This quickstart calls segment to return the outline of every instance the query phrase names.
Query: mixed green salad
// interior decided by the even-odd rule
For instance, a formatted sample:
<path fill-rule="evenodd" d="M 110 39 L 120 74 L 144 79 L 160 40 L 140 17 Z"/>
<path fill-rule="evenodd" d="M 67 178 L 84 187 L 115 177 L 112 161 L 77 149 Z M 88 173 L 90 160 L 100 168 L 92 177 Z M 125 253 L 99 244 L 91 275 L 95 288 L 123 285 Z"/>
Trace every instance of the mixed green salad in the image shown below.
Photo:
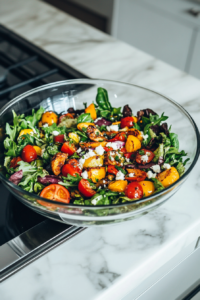
<path fill-rule="evenodd" d="M 134 201 L 154 194 L 168 187 L 178 180 L 184 173 L 188 159 L 184 160 L 186 154 L 184 150 L 180 151 L 177 133 L 172 133 L 166 122 L 168 118 L 164 113 L 160 116 L 150 108 L 142 109 L 134 115 L 131 108 L 127 105 L 117 108 L 113 107 L 110 102 L 107 91 L 100 87 L 97 92 L 96 101 L 88 106 L 84 102 L 85 108 L 80 110 L 69 109 L 61 114 L 51 111 L 45 111 L 41 106 L 37 111 L 33 110 L 31 115 L 18 115 L 13 111 L 13 124 L 6 123 L 6 137 L 4 141 L 5 154 L 4 163 L 4 172 L 9 181 L 17 185 L 24 190 L 39 195 L 44 198 L 65 203 L 72 203 L 78 205 L 108 205 Z M 38 204 L 54 210 L 55 205 L 38 199 Z"/>

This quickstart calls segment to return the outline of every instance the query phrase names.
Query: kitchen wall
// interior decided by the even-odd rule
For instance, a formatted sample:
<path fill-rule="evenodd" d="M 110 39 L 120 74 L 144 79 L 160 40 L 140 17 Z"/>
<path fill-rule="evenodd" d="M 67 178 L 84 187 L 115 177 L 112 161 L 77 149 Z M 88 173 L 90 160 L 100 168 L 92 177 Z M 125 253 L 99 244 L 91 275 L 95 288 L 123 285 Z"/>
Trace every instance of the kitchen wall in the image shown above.
<path fill-rule="evenodd" d="M 140 49 L 196 77 L 200 78 L 200 0 L 193 1 L 191 0 L 100 0 L 45 0 L 52 4 L 95 27 L 114 36 L 115 37 L 130 44 L 135 47 Z"/>

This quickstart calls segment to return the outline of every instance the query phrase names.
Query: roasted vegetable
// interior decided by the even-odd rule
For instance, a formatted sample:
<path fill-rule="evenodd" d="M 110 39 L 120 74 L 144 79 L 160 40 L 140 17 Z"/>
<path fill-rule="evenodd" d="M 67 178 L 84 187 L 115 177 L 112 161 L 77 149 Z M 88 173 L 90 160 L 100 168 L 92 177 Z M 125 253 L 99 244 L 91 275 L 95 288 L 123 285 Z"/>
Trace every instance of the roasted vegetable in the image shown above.
<path fill-rule="evenodd" d="M 85 109 L 85 113 L 90 113 L 92 119 L 95 120 L 97 117 L 97 115 L 95 107 L 93 103 L 91 104 Z"/>
<path fill-rule="evenodd" d="M 110 183 L 109 182 L 108 189 L 114 192 L 124 192 L 128 183 L 126 180 L 116 180 L 118 181 L 114 181 Z"/>
<path fill-rule="evenodd" d="M 138 130 L 134 128 L 129 128 L 128 131 L 127 135 L 132 135 L 136 137 L 141 141 L 143 140 L 142 133 Z"/>
<path fill-rule="evenodd" d="M 51 161 L 51 166 L 52 170 L 55 175 L 59 175 L 61 173 L 61 169 L 65 163 L 66 159 L 68 158 L 68 154 L 59 152 L 55 155 L 54 156 Z"/>
<path fill-rule="evenodd" d="M 127 152 L 134 152 L 140 149 L 141 147 L 141 143 L 139 139 L 132 135 L 129 135 L 126 142 L 125 147 Z"/>
<path fill-rule="evenodd" d="M 101 156 L 97 155 L 92 157 L 91 157 L 85 160 L 84 165 L 83 163 L 83 168 L 90 168 L 103 166 L 104 158 L 104 156 Z"/>
<path fill-rule="evenodd" d="M 77 126 L 78 130 L 83 131 L 84 131 L 88 128 L 87 127 L 91 125 L 91 126 L 95 126 L 95 124 L 93 123 L 86 122 L 84 123 L 79 123 Z"/>
<path fill-rule="evenodd" d="M 147 197 L 154 193 L 155 191 L 155 187 L 153 183 L 154 182 L 148 181 L 140 181 L 139 183 L 141 186 L 143 190 L 143 197 Z"/>
<path fill-rule="evenodd" d="M 147 176 L 145 171 L 143 171 L 139 169 L 131 169 L 127 168 L 128 175 L 125 176 L 125 179 L 129 181 L 141 181 L 145 180 Z"/>
<path fill-rule="evenodd" d="M 122 154 L 118 151 L 109 151 L 105 153 L 105 160 L 104 164 L 107 165 L 119 166 L 123 165 L 123 164 L 125 160 L 124 156 L 122 156 Z"/>
<path fill-rule="evenodd" d="M 108 142 L 82 142 L 79 144 L 81 148 L 85 149 L 86 148 L 95 148 L 101 145 L 103 147 L 105 147 L 107 143 Z"/>
<path fill-rule="evenodd" d="M 90 168 L 87 170 L 89 179 L 90 179 L 95 183 L 96 183 L 102 179 L 105 178 L 106 174 L 106 170 L 105 167 L 98 167 L 94 168 Z"/>
<path fill-rule="evenodd" d="M 70 134 L 69 132 L 69 136 L 68 134 L 69 138 L 71 138 L 77 145 L 79 143 L 80 139 L 79 135 L 77 133 L 73 132 L 71 132 Z"/>
<path fill-rule="evenodd" d="M 103 135 L 95 126 L 89 125 L 87 128 L 87 134 L 90 139 L 90 140 L 94 141 L 99 142 L 105 141 L 106 139 Z"/>
<path fill-rule="evenodd" d="M 168 169 L 157 175 L 157 179 L 161 182 L 164 187 L 167 187 L 171 185 L 179 179 L 179 177 L 180 177 L 178 172 L 175 167 L 170 167 L 172 168 Z"/>
<path fill-rule="evenodd" d="M 54 123 L 58 124 L 56 123 L 58 123 L 58 118 L 57 114 L 52 111 L 48 111 L 48 112 L 43 113 L 42 117 L 42 121 L 41 119 L 43 125 L 46 124 L 50 125 L 49 126 L 53 124 Z"/>

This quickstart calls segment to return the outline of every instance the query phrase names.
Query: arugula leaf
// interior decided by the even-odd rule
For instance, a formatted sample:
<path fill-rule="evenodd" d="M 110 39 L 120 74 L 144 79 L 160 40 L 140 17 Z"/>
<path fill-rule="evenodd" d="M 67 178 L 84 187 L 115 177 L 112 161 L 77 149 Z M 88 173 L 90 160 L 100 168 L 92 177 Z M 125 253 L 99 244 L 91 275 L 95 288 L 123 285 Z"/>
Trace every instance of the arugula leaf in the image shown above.
<path fill-rule="evenodd" d="M 109 99 L 108 94 L 106 89 L 99 87 L 97 91 L 96 101 L 100 108 L 104 109 L 102 110 L 107 110 L 111 111 L 112 109 L 112 107 L 109 101 Z"/>
<path fill-rule="evenodd" d="M 151 138 L 157 138 L 157 136 L 154 131 L 150 128 L 149 129 L 149 133 Z"/>
<path fill-rule="evenodd" d="M 155 156 L 153 160 L 153 162 L 156 162 L 154 163 L 158 162 L 159 157 L 164 157 L 164 146 L 161 142 L 161 144 L 159 144 L 159 146 L 154 152 Z"/>
<path fill-rule="evenodd" d="M 176 167 L 176 168 L 178 172 L 180 177 L 184 174 L 185 170 L 185 168 L 182 162 L 179 162 L 177 166 Z"/>
<path fill-rule="evenodd" d="M 49 155 L 53 156 L 59 152 L 58 147 L 58 146 L 54 144 L 55 145 L 51 145 L 47 146 L 47 148 L 46 149 Z"/>
<path fill-rule="evenodd" d="M 160 181 L 156 178 L 151 178 L 152 182 L 153 181 L 155 188 L 154 194 L 155 193 L 156 193 L 163 190 L 164 188 L 164 187 Z"/>
<path fill-rule="evenodd" d="M 29 122 L 26 123 L 28 123 L 32 126 L 35 127 L 37 125 L 38 121 L 40 121 L 41 118 L 43 113 L 45 112 L 45 109 L 42 107 L 41 107 L 35 112 L 34 108 L 33 110 L 32 108 L 32 115 L 27 116 L 26 115 L 25 120 Z"/>
<path fill-rule="evenodd" d="M 83 178 L 81 177 L 80 176 L 77 172 L 76 176 L 72 176 L 69 174 L 68 173 L 67 177 L 62 176 L 62 178 L 64 182 L 59 182 L 60 185 L 67 186 L 67 187 L 72 186 L 78 186 L 79 181 Z"/>
<path fill-rule="evenodd" d="M 179 148 L 179 144 L 178 135 L 174 133 L 169 133 L 169 137 L 171 142 L 171 146 L 175 147 L 178 151 Z"/>
<path fill-rule="evenodd" d="M 158 135 L 162 138 L 162 142 L 164 145 L 164 147 L 168 147 L 171 146 L 171 141 L 167 136 L 165 133 L 162 132 Z"/>
<path fill-rule="evenodd" d="M 19 155 L 18 152 L 18 151 L 16 143 L 8 138 L 7 137 L 4 141 L 4 145 L 5 149 L 8 149 L 7 153 L 6 151 L 5 154 L 6 156 L 10 156 L 15 157 Z"/>
<path fill-rule="evenodd" d="M 56 123 L 54 123 L 50 126 L 46 127 L 42 127 L 42 129 L 45 133 L 46 134 L 52 134 L 53 131 L 58 131 L 60 135 L 61 134 L 64 134 L 65 132 L 65 127 L 58 127 Z"/>
<path fill-rule="evenodd" d="M 89 113 L 83 113 L 85 114 L 81 114 L 78 118 L 77 121 L 78 125 L 80 123 L 85 123 L 83 122 L 90 123 L 94 123 L 94 121 L 91 117 L 91 114 Z"/>
<path fill-rule="evenodd" d="M 7 122 L 6 124 L 6 134 L 9 135 L 10 139 L 13 141 L 14 141 L 17 133 L 17 128 L 14 124 L 14 126 L 10 126 Z"/>
<path fill-rule="evenodd" d="M 73 158 L 79 158 L 79 155 L 75 152 L 71 157 L 70 155 L 70 159 Z"/>
<path fill-rule="evenodd" d="M 138 130 L 141 131 L 141 127 L 138 123 L 134 123 L 134 126 L 133 127 Z"/>
<path fill-rule="evenodd" d="M 122 172 L 122 173 L 126 175 L 126 171 L 122 168 L 118 166 L 115 166 L 115 167 L 117 170 Z"/>

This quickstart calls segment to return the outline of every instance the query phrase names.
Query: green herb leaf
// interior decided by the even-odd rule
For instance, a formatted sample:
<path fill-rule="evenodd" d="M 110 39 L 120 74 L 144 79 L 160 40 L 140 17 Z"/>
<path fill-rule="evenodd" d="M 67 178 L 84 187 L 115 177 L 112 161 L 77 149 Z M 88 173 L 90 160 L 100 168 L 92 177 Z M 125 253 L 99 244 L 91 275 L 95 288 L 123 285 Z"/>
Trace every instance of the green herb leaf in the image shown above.
<path fill-rule="evenodd" d="M 44 113 L 45 109 L 42 107 L 41 107 L 35 112 L 34 108 L 32 111 L 32 115 L 28 116 L 25 117 L 25 120 L 29 122 L 28 123 L 30 122 L 30 125 L 34 127 L 37 125 L 38 121 L 40 121 L 41 118 L 43 113 Z"/>
<path fill-rule="evenodd" d="M 84 122 L 89 123 L 94 123 L 94 121 L 91 117 L 90 113 L 83 113 L 85 114 L 81 114 L 78 118 L 77 121 L 78 125 L 80 123 L 86 123 Z"/>
<path fill-rule="evenodd" d="M 179 144 L 178 135 L 174 133 L 169 133 L 169 137 L 171 142 L 171 146 L 175 147 L 178 151 L 179 149 Z"/>
<path fill-rule="evenodd" d="M 164 189 L 164 187 L 160 181 L 156 178 L 151 178 L 152 182 L 153 181 L 155 188 L 155 192 L 153 193 L 156 193 Z"/>

